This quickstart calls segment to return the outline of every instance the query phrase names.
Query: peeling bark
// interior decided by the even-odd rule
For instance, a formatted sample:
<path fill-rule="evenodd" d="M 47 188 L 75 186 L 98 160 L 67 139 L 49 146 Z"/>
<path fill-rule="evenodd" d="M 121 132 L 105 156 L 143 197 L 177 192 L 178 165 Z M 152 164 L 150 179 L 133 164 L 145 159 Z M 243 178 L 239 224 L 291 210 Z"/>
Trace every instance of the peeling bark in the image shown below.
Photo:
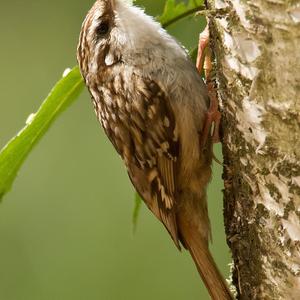
<path fill-rule="evenodd" d="M 210 11 L 210 27 L 212 38 L 212 46 L 216 59 L 216 77 L 223 120 L 224 190 L 225 205 L 224 211 L 227 240 L 233 254 L 234 263 L 233 272 L 233 284 L 237 287 L 238 299 L 300 299 L 300 2 L 279 0 L 207 0 Z"/>

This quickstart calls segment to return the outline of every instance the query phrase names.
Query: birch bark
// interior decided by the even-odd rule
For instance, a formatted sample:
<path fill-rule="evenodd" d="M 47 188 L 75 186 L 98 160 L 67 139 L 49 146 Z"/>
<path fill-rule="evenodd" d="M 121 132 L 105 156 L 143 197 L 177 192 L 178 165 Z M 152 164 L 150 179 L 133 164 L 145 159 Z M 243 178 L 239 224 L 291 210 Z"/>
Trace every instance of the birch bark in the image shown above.
<path fill-rule="evenodd" d="M 233 270 L 233 282 L 237 289 L 238 299 L 300 299 L 300 2 L 280 0 L 207 0 L 210 11 L 210 28 L 212 36 L 211 44 L 216 60 L 216 74 L 219 97 L 223 120 L 224 185 L 224 211 L 227 240 L 233 254 L 234 265 Z"/>

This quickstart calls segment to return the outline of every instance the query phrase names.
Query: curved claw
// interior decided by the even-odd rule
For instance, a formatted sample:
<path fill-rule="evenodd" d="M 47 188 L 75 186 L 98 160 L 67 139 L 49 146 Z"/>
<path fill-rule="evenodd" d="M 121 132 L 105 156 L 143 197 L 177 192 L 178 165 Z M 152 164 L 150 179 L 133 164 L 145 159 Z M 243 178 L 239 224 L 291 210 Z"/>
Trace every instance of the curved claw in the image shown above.
<path fill-rule="evenodd" d="M 208 139 L 211 138 L 213 143 L 217 143 L 220 142 L 219 130 L 220 126 L 221 119 L 221 115 L 218 109 L 218 102 L 215 89 L 210 75 L 212 67 L 211 62 L 211 55 L 209 47 L 209 29 L 207 25 L 206 27 L 199 37 L 198 53 L 196 67 L 201 74 L 203 69 L 204 69 L 209 99 L 210 97 L 210 107 L 206 113 L 204 125 L 201 137 L 201 142 L 200 144 L 201 148 L 204 148 L 206 144 Z"/>
<path fill-rule="evenodd" d="M 206 112 L 204 125 L 202 133 L 201 146 L 205 147 L 206 144 L 209 137 L 211 137 L 213 143 L 217 143 L 220 142 L 220 138 L 219 133 L 221 118 L 221 114 L 218 109 L 218 104 L 217 99 L 215 93 L 215 91 L 209 91 L 210 103 L 210 107 L 207 112 Z"/>

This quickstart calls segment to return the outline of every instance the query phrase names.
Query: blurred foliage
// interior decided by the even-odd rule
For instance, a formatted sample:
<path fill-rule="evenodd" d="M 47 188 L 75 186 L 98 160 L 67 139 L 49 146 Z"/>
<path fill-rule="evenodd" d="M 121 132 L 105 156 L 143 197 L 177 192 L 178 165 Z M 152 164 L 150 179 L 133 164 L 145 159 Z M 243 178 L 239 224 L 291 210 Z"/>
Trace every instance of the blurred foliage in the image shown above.
<path fill-rule="evenodd" d="M 137 226 L 138 218 L 140 211 L 141 206 L 142 204 L 142 200 L 140 196 L 139 197 L 138 193 L 135 193 L 135 205 L 134 207 L 132 220 L 133 226 L 133 233 L 135 233 Z"/>
<path fill-rule="evenodd" d="M 164 10 L 162 14 L 158 19 L 164 28 L 165 28 L 185 17 L 190 16 L 200 10 L 204 8 L 204 1 L 202 0 L 190 0 L 187 4 L 184 2 L 180 2 L 178 3 L 174 0 L 167 0 L 165 4 L 165 6 Z"/>

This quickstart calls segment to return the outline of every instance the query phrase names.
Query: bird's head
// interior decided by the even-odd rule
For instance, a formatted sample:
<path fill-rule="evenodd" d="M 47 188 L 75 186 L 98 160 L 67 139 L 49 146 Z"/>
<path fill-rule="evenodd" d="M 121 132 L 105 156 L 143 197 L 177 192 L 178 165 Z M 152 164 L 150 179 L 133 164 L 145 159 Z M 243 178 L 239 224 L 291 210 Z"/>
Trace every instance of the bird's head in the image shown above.
<path fill-rule="evenodd" d="M 87 15 L 82 26 L 79 43 L 77 51 L 77 57 L 82 73 L 85 78 L 87 74 L 97 74 L 101 68 L 107 68 L 121 61 L 137 60 L 140 53 L 145 54 L 145 48 L 155 47 L 160 44 L 160 36 L 164 31 L 157 22 L 150 17 L 144 14 L 143 10 L 132 5 L 125 0 L 97 0 Z"/>

